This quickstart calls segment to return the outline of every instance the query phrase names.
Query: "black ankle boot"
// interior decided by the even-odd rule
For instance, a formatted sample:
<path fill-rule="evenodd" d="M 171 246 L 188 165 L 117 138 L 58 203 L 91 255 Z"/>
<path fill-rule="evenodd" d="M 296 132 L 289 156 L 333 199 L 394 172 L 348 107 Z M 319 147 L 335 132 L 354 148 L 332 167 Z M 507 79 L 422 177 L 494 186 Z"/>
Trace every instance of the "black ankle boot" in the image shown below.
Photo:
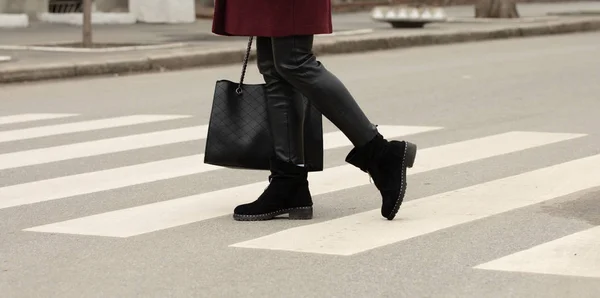
<path fill-rule="evenodd" d="M 394 218 L 400 207 L 403 201 L 407 185 L 406 178 L 406 167 L 410 168 L 413 166 L 417 149 L 416 145 L 408 142 L 392 141 L 388 141 L 378 134 L 374 139 L 364 146 L 352 150 L 346 158 L 347 162 L 359 168 L 364 172 L 369 173 L 382 196 L 382 203 L 381 212 L 382 216 L 390 220 Z"/>
<path fill-rule="evenodd" d="M 233 216 L 235 220 L 244 221 L 270 220 L 279 215 L 284 214 L 289 214 L 289 219 L 311 219 L 313 214 L 312 204 L 313 204 L 307 181 L 307 171 L 302 167 L 280 161 L 273 160 L 271 168 L 270 183 L 258 199 L 251 203 L 241 205 L 236 207 Z"/>

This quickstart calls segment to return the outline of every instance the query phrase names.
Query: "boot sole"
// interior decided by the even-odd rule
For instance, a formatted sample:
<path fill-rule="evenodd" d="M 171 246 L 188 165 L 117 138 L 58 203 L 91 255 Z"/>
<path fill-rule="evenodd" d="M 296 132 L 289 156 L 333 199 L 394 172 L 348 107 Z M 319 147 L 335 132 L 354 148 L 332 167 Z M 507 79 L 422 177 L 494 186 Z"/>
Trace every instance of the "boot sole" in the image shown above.
<path fill-rule="evenodd" d="M 313 207 L 299 207 L 297 208 L 292 208 L 284 209 L 276 211 L 269 213 L 255 215 L 251 215 L 233 214 L 234 220 L 241 221 L 259 221 L 270 220 L 280 215 L 284 214 L 288 214 L 290 220 L 307 220 L 312 219 L 313 215 Z"/>
<path fill-rule="evenodd" d="M 416 157 L 417 151 L 417 145 L 409 142 L 405 142 L 405 146 L 402 164 L 401 187 L 399 195 L 397 199 L 394 207 L 392 211 L 386 218 L 389 220 L 393 220 L 399 210 L 404 198 L 407 187 L 406 170 L 408 168 L 413 168 Z"/>

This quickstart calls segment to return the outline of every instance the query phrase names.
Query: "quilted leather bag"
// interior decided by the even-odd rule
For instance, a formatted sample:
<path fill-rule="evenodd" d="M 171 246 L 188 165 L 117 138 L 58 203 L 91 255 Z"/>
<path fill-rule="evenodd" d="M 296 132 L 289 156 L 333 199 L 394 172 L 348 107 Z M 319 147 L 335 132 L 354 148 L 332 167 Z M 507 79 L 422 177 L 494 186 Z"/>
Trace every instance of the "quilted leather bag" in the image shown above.
<path fill-rule="evenodd" d="M 269 122 L 265 84 L 247 84 L 243 83 L 253 39 L 250 36 L 244 61 L 240 83 L 235 83 L 228 80 L 220 80 L 216 82 L 206 141 L 204 163 L 230 168 L 260 170 L 268 170 L 273 153 L 273 144 Z M 323 171 L 323 138 L 322 115 L 307 99 L 303 97 L 305 105 L 304 136 L 304 143 L 305 165 L 308 171 Z"/>

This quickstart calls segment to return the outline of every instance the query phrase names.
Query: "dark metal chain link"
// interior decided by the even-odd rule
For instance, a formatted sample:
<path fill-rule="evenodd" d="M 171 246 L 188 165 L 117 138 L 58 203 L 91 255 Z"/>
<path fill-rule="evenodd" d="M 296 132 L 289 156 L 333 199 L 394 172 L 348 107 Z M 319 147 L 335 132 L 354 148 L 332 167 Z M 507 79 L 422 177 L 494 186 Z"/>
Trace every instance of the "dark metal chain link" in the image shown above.
<path fill-rule="evenodd" d="M 241 94 L 242 93 L 242 89 L 243 81 L 244 80 L 248 62 L 251 50 L 253 40 L 253 36 L 252 35 L 249 39 L 245 56 L 243 63 L 243 67 L 241 76 L 238 88 L 236 88 L 236 92 L 237 94 Z"/>

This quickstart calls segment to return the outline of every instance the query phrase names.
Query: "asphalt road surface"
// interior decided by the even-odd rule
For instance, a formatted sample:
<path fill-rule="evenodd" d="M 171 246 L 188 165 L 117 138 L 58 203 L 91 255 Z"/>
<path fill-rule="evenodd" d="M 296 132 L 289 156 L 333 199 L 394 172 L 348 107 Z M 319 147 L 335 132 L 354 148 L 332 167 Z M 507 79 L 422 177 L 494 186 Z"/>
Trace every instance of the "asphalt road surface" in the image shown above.
<path fill-rule="evenodd" d="M 234 222 L 231 215 L 235 205 L 253 200 L 267 184 L 265 172 L 224 169 L 203 164 L 202 157 L 214 83 L 218 79 L 238 80 L 240 66 L 167 73 L 2 86 L 0 90 L 0 294 L 2 298 L 41 297 L 305 297 L 549 297 L 598 298 L 600 294 L 600 33 L 573 35 L 418 48 L 366 54 L 322 57 L 322 61 L 346 83 L 374 123 L 380 124 L 385 135 L 418 143 L 420 149 L 415 167 L 409 171 L 409 186 L 406 200 L 394 222 L 379 216 L 380 198 L 368 176 L 343 162 L 350 146 L 337 129 L 326 120 L 325 171 L 310 176 L 315 203 L 315 219 L 307 221 Z M 248 71 L 250 82 L 261 81 L 254 65 Z"/>

